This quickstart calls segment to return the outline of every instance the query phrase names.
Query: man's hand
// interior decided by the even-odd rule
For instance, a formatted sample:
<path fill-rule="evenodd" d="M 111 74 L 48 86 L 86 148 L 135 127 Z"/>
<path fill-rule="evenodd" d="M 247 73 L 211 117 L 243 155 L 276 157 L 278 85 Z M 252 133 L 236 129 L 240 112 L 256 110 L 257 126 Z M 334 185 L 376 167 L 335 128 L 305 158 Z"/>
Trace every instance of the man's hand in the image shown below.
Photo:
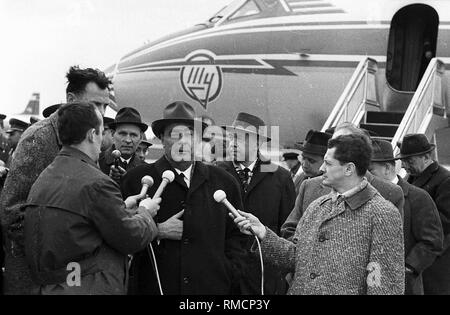
<path fill-rule="evenodd" d="M 185 210 L 183 210 L 171 217 L 166 221 L 162 223 L 158 224 L 159 233 L 158 234 L 158 238 L 160 239 L 181 240 L 183 232 L 183 221 L 179 219 L 183 216 Z"/>
<path fill-rule="evenodd" d="M 138 197 L 138 195 L 132 195 L 134 196 L 130 196 L 124 201 L 125 203 L 127 211 L 128 210 L 132 210 L 136 208 L 139 200 Z"/>
<path fill-rule="evenodd" d="M 261 223 L 257 217 L 249 213 L 248 213 L 238 210 L 238 213 L 242 216 L 240 217 L 234 218 L 234 221 L 238 226 L 241 232 L 247 235 L 251 235 L 253 234 L 249 231 L 253 229 L 253 231 L 258 238 L 258 239 L 262 240 L 265 236 L 267 232 L 265 226 Z"/>
<path fill-rule="evenodd" d="M 113 180 L 117 182 L 121 180 L 122 177 L 126 174 L 126 170 L 119 166 L 116 168 L 113 164 L 110 169 L 110 173 L 109 175 Z"/>
<path fill-rule="evenodd" d="M 146 198 L 139 203 L 139 209 L 145 209 L 144 211 L 151 215 L 152 219 L 155 216 L 160 208 L 160 206 L 159 205 L 162 199 L 160 198 L 153 199 L 149 198 Z M 142 214 L 142 211 L 140 211 L 138 212 Z"/>

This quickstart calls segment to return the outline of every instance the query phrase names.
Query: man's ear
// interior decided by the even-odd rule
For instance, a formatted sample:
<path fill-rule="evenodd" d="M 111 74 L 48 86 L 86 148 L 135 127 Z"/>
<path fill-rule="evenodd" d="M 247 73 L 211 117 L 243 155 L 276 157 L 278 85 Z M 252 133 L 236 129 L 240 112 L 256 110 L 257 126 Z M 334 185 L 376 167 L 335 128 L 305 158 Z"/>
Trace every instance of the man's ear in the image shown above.
<path fill-rule="evenodd" d="M 66 94 L 66 99 L 67 103 L 70 103 L 76 101 L 77 99 L 76 95 L 72 92 L 70 92 Z"/>
<path fill-rule="evenodd" d="M 96 134 L 96 130 L 93 128 L 91 129 L 87 132 L 87 138 L 90 143 L 93 143 L 94 141 L 94 135 Z"/>
<path fill-rule="evenodd" d="M 356 174 L 356 165 L 352 162 L 348 163 L 347 164 L 347 165 L 345 169 L 345 175 L 347 176 L 351 176 L 352 174 Z"/>

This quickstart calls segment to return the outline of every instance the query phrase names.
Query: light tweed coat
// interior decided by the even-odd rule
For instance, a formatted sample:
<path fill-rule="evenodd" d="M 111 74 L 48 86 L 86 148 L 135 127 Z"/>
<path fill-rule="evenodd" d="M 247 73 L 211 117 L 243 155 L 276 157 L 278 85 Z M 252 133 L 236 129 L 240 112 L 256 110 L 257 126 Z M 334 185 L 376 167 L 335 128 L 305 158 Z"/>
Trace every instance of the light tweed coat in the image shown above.
<path fill-rule="evenodd" d="M 333 202 L 333 192 L 316 200 L 309 206 L 298 225 L 292 242 L 279 237 L 269 230 L 262 243 L 262 249 L 266 263 L 270 263 L 286 272 L 294 272 L 294 280 L 288 293 L 292 295 L 323 294 L 404 294 L 404 254 L 402 220 L 399 211 L 389 202 L 384 199 L 368 182 L 364 180 L 359 192 L 347 198 L 339 198 L 337 202 Z"/>
<path fill-rule="evenodd" d="M 60 150 L 61 146 L 57 131 L 57 112 L 48 118 L 33 125 L 26 130 L 22 136 L 14 153 L 9 174 L 5 182 L 4 188 L 0 197 L 0 216 L 2 224 L 2 228 L 4 236 L 5 258 L 5 285 L 4 289 L 6 294 L 30 294 L 37 286 L 32 282 L 30 271 L 26 262 L 25 257 L 23 239 L 23 226 L 24 216 L 21 208 L 26 202 L 30 189 L 40 174 L 54 159 Z"/>

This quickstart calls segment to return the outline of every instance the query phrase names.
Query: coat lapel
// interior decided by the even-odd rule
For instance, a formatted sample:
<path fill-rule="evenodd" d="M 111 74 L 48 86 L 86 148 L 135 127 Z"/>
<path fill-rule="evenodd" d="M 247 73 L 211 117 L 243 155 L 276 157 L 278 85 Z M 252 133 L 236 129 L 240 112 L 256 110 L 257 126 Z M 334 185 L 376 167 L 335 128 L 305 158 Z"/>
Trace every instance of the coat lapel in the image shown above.
<path fill-rule="evenodd" d="M 209 172 L 207 166 L 205 165 L 201 162 L 197 162 L 194 166 L 194 168 L 193 175 L 188 194 L 188 197 L 198 189 L 199 189 L 204 182 L 208 180 L 209 176 Z"/>
<path fill-rule="evenodd" d="M 398 180 L 398 184 L 402 189 L 404 194 L 405 200 L 408 195 L 409 193 L 409 187 L 410 183 L 409 185 L 404 179 L 399 176 L 398 175 L 399 182 Z"/>
<path fill-rule="evenodd" d="M 430 180 L 434 173 L 438 170 L 439 166 L 437 163 L 438 162 L 435 162 L 426 169 L 424 171 L 422 174 L 413 180 L 412 184 L 418 187 L 422 187 Z"/>
<path fill-rule="evenodd" d="M 277 170 L 269 170 L 265 172 L 261 172 L 261 165 L 257 165 L 257 166 L 253 175 L 250 181 L 249 185 L 247 189 L 247 196 L 269 173 L 273 173 Z M 265 162 L 260 163 L 263 164 L 270 164 L 270 161 L 269 163 Z"/>

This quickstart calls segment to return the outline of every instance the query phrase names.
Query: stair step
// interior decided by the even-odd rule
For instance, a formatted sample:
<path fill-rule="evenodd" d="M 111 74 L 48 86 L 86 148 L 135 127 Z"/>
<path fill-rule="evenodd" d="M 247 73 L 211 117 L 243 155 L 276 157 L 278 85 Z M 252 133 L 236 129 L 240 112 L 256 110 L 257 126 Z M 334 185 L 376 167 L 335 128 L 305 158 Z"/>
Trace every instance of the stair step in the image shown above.
<path fill-rule="evenodd" d="M 374 136 L 385 137 L 393 137 L 395 134 L 397 130 L 399 125 L 397 124 L 390 124 L 382 123 L 384 124 L 378 123 L 376 124 L 372 123 L 370 123 L 365 124 L 360 124 L 360 128 L 367 130 L 375 134 Z"/>
<path fill-rule="evenodd" d="M 379 123 L 396 124 L 400 124 L 403 118 L 404 114 L 405 113 L 399 112 L 382 112 L 371 111 L 367 112 L 366 122 L 369 123 Z"/>
<path fill-rule="evenodd" d="M 377 139 L 380 140 L 384 140 L 390 142 L 392 142 L 392 139 L 394 138 L 390 137 L 386 137 L 374 136 L 370 138 L 373 140 Z"/>

